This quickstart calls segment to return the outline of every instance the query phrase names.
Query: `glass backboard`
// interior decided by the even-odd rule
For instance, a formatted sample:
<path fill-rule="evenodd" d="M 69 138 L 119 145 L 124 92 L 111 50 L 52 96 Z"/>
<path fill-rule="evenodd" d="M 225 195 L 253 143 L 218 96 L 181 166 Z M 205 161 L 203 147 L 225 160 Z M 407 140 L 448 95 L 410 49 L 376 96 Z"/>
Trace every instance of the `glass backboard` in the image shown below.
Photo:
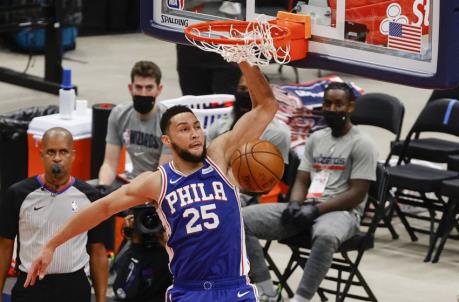
<path fill-rule="evenodd" d="M 303 68 L 318 68 L 345 72 L 398 83 L 427 88 L 444 88 L 456 86 L 459 81 L 459 0 L 307 0 L 303 1 L 285 0 L 249 0 L 239 1 L 195 0 L 141 0 L 142 29 L 147 34 L 176 43 L 187 43 L 183 34 L 184 28 L 191 24 L 204 21 L 229 19 L 256 20 L 261 15 L 274 19 L 279 10 L 312 16 L 312 25 L 308 56 L 303 60 L 291 62 L 291 65 Z"/>

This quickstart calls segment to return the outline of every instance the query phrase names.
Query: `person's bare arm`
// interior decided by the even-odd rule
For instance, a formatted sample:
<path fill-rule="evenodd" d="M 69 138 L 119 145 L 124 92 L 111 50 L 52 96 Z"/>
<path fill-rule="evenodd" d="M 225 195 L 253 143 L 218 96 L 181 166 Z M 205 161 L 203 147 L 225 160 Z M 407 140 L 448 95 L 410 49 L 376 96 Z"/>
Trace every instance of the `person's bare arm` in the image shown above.
<path fill-rule="evenodd" d="M 0 238 L 0 302 L 2 302 L 2 294 L 4 289 L 4 285 L 6 280 L 8 271 L 11 265 L 12 255 L 13 257 L 13 252 L 14 240 L 9 239 L 1 237 Z"/>
<path fill-rule="evenodd" d="M 291 190 L 292 190 L 290 197 L 290 200 L 295 201 L 302 203 L 304 201 L 310 185 L 311 180 L 310 179 L 310 173 L 304 171 L 298 170 L 297 174 L 295 178 L 295 181 Z"/>
<path fill-rule="evenodd" d="M 107 143 L 105 149 L 104 161 L 99 171 L 98 182 L 100 185 L 104 185 L 108 186 L 112 184 L 116 177 L 117 173 L 117 169 L 119 162 L 121 151 L 121 147 L 117 145 Z"/>
<path fill-rule="evenodd" d="M 349 181 L 350 186 L 348 190 L 337 195 L 330 199 L 325 202 L 317 204 L 320 214 L 322 214 L 333 211 L 346 210 L 354 208 L 362 202 L 366 195 L 369 189 L 370 184 L 370 180 L 357 179 L 353 179 Z"/>
<path fill-rule="evenodd" d="M 114 214 L 137 205 L 143 204 L 147 200 L 157 201 L 161 188 L 161 175 L 159 171 L 155 172 L 145 172 L 133 179 L 131 183 L 127 184 L 110 194 L 98 200 L 75 215 L 69 220 L 63 228 L 46 243 L 33 263 L 28 275 L 24 286 L 26 287 L 30 284 L 34 286 L 37 276 L 42 280 L 50 263 L 55 249 L 66 241 L 73 237 L 94 227 Z"/>
<path fill-rule="evenodd" d="M 257 66 L 251 66 L 245 62 L 241 62 L 240 68 L 248 83 L 248 87 L 252 102 L 252 110 L 245 114 L 237 121 L 232 130 L 217 138 L 212 142 L 209 148 L 221 150 L 226 163 L 228 163 L 231 156 L 238 147 L 250 141 L 260 137 L 266 127 L 273 119 L 278 108 L 278 104 L 266 79 Z"/>
<path fill-rule="evenodd" d="M 95 243 L 89 245 L 90 265 L 90 271 L 96 298 L 96 302 L 106 302 L 106 295 L 108 280 L 108 260 L 106 251 L 105 247 L 103 243 Z"/>

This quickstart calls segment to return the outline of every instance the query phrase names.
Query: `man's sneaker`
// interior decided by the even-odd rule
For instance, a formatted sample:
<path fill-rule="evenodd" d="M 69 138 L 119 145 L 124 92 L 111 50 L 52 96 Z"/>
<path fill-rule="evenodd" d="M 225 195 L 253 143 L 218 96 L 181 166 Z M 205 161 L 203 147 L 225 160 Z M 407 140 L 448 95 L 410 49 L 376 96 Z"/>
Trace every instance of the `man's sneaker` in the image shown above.
<path fill-rule="evenodd" d="M 260 295 L 258 301 L 261 302 L 283 302 L 283 299 L 279 292 L 278 294 L 277 294 L 274 296 L 269 296 L 265 294 Z"/>

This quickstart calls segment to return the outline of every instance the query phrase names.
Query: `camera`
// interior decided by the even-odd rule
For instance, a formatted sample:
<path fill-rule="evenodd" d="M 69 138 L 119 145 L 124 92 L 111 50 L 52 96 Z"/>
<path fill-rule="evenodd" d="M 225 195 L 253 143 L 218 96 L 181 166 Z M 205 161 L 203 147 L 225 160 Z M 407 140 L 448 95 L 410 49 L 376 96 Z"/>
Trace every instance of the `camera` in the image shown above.
<path fill-rule="evenodd" d="M 151 248 L 152 246 L 157 244 L 162 235 L 164 230 L 161 221 L 158 216 L 155 208 L 151 205 L 140 205 L 142 206 L 137 206 L 130 209 L 130 213 L 133 214 L 134 220 L 132 228 L 128 227 L 124 227 L 124 232 L 127 237 L 131 237 L 135 236 L 140 237 L 140 240 L 143 246 L 147 248 Z"/>

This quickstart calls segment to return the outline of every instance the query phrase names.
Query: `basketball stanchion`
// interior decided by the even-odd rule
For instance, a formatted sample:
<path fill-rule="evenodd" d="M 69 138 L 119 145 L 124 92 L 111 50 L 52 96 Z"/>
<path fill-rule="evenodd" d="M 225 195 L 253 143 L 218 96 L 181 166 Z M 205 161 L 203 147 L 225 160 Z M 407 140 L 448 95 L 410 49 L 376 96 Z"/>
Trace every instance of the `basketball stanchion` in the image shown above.
<path fill-rule="evenodd" d="M 187 39 L 190 43 L 205 51 L 219 53 L 226 61 L 239 63 L 245 61 L 252 65 L 266 65 L 273 61 L 279 64 L 284 64 L 294 61 L 303 59 L 306 57 L 308 46 L 307 42 L 311 35 L 311 27 L 310 16 L 293 14 L 286 12 L 278 12 L 277 18 L 273 20 L 267 21 L 260 18 L 256 21 L 251 22 L 234 20 L 202 22 L 186 27 L 184 32 Z"/>

